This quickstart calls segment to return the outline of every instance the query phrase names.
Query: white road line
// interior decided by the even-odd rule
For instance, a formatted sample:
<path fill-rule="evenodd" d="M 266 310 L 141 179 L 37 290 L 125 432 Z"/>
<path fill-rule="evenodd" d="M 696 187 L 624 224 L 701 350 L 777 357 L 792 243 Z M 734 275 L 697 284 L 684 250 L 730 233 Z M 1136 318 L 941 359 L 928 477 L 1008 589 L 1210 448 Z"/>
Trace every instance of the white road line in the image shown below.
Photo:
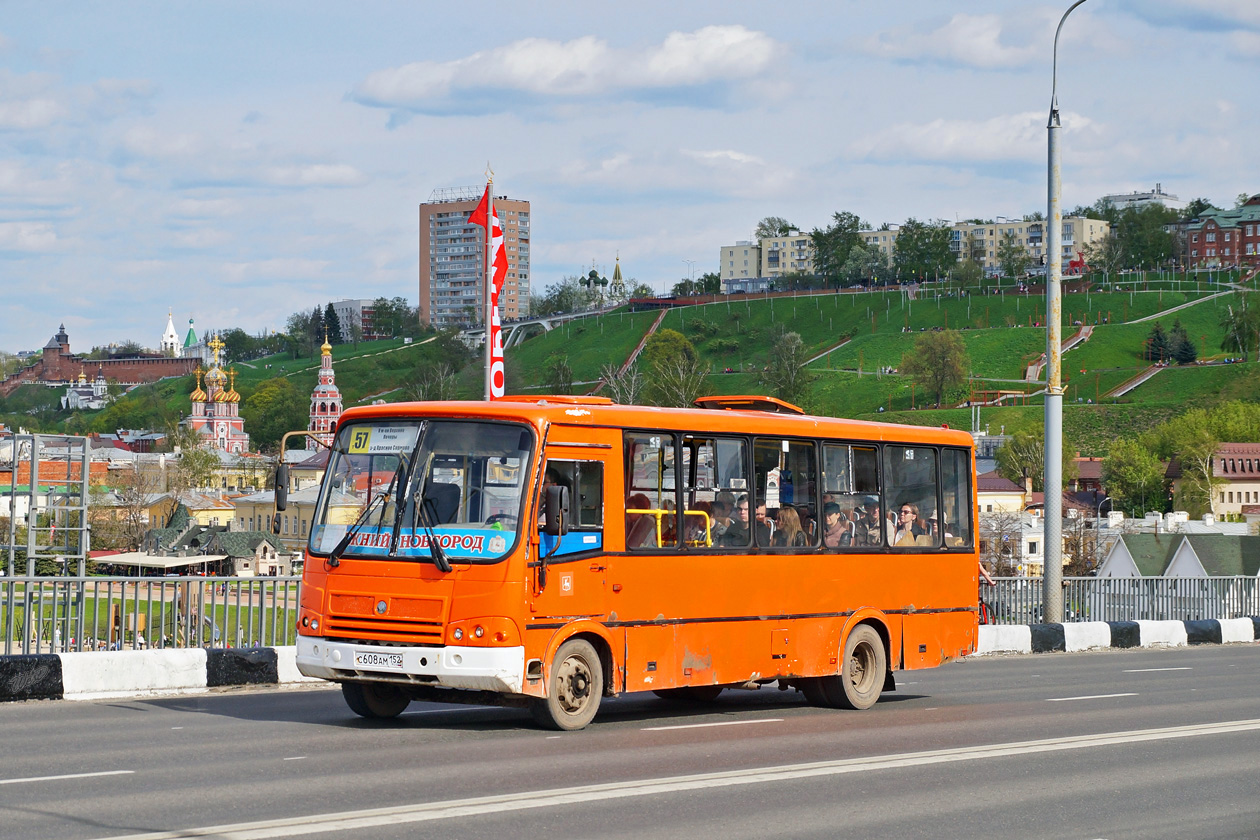
<path fill-rule="evenodd" d="M 1047 702 L 1059 702 L 1081 700 L 1103 699 L 1110 698 L 1132 696 L 1138 696 L 1134 691 L 1127 693 L 1120 693 L 1100 695 L 1094 695 L 1070 697 L 1058 698 L 1047 698 Z"/>
<path fill-rule="evenodd" d="M 861 758 L 581 786 L 361 810 L 103 838 L 107 840 L 184 840 L 213 837 L 217 840 L 263 840 L 382 826 L 393 826 L 444 819 L 636 797 L 865 772 L 1015 756 L 1260 730 L 1260 718 L 1225 722 L 1119 732 Z"/>
<path fill-rule="evenodd" d="M 306 756 L 298 756 L 294 757 L 287 757 L 281 760 L 286 761 L 291 761 L 302 760 L 306 759 Z"/>
<path fill-rule="evenodd" d="M 641 728 L 641 731 L 662 731 L 688 729 L 712 727 L 738 725 L 742 725 L 775 722 L 782 722 L 784 719 L 758 719 L 754 720 L 738 720 L 713 722 L 705 723 Z"/>
<path fill-rule="evenodd" d="M 106 771 L 59 775 L 22 778 L 0 780 L 0 785 L 31 783 L 106 776 L 132 774 L 136 772 L 131 770 L 117 770 L 115 771 Z"/>
<path fill-rule="evenodd" d="M 1137 673 L 1152 672 L 1171 671 L 1192 670 L 1192 667 L 1186 666 L 1180 667 L 1169 667 L 1157 668 L 1135 669 L 1127 669 L 1121 672 L 1123 673 Z"/>

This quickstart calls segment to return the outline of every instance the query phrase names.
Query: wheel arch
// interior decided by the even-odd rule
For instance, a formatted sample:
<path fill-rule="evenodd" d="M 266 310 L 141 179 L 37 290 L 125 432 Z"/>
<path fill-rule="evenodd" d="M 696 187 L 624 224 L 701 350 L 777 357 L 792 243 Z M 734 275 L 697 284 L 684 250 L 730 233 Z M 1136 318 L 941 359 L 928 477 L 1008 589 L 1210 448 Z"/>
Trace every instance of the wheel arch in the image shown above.
<path fill-rule="evenodd" d="M 570 623 L 556 632 L 548 644 L 543 660 L 544 676 L 543 685 L 549 684 L 550 676 L 556 653 L 563 644 L 571 639 L 580 638 L 591 644 L 599 656 L 604 673 L 603 695 L 610 696 L 617 692 L 616 670 L 613 655 L 613 645 L 611 635 L 605 626 L 592 620 L 583 620 Z"/>
<path fill-rule="evenodd" d="M 854 613 L 845 624 L 842 630 L 838 648 L 840 652 L 844 652 L 849 636 L 859 625 L 869 625 L 877 632 L 884 646 L 886 667 L 889 673 L 895 670 L 902 660 L 898 650 L 895 654 L 893 635 L 887 615 L 878 609 L 872 608 L 861 608 Z"/>

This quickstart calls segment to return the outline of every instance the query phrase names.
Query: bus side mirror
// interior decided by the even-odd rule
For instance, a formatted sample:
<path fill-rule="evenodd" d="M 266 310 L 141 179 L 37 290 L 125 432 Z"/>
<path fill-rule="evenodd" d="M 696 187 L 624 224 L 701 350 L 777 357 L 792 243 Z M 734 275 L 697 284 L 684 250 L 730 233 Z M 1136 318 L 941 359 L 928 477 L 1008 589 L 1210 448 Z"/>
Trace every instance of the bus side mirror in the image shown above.
<path fill-rule="evenodd" d="M 551 485 L 546 488 L 546 497 L 544 501 L 544 523 L 543 532 L 548 535 L 555 536 L 561 536 L 569 532 L 569 498 L 568 487 L 563 485 Z"/>
<path fill-rule="evenodd" d="M 287 509 L 287 497 L 289 481 L 289 466 L 286 464 L 281 464 L 276 471 L 274 483 L 275 495 L 275 506 L 277 511 L 283 511 Z"/>

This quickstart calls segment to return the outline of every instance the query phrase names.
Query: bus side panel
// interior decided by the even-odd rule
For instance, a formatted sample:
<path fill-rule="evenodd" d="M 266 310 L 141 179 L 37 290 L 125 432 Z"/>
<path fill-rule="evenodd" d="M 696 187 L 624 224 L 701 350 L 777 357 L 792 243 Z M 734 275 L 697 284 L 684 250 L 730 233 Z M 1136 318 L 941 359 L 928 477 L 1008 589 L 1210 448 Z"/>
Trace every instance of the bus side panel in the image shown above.
<path fill-rule="evenodd" d="M 625 655 L 626 691 L 641 691 L 675 687 L 681 684 L 677 677 L 680 672 L 677 663 L 676 624 L 652 624 L 626 628 Z"/>

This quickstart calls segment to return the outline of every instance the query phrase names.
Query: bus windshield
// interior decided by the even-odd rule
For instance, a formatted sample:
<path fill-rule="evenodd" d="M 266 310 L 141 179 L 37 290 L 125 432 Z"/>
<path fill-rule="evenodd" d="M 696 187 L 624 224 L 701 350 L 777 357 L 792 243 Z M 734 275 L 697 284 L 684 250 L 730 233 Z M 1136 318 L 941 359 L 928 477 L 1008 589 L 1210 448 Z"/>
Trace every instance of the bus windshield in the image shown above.
<path fill-rule="evenodd" d="M 349 558 L 432 560 L 431 543 L 436 543 L 440 555 L 454 562 L 493 562 L 504 558 L 514 547 L 523 517 L 524 494 L 534 440 L 530 429 L 518 424 L 431 419 L 374 419 L 343 426 L 334 441 L 310 536 L 309 549 L 315 555 L 328 555 L 350 534 L 339 555 Z"/>

